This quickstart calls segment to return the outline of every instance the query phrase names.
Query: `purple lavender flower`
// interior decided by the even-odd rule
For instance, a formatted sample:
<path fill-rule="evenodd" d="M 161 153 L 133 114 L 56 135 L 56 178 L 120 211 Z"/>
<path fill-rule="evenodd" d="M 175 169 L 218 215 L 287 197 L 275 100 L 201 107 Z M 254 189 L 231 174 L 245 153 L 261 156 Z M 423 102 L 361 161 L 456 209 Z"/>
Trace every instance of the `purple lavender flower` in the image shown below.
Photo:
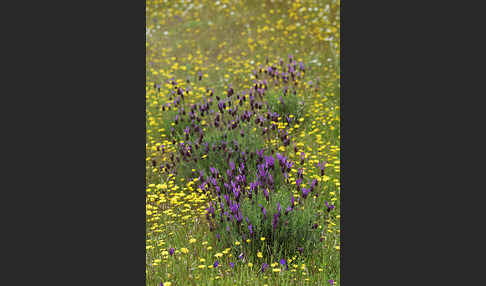
<path fill-rule="evenodd" d="M 274 214 L 272 222 L 273 230 L 275 232 L 278 222 L 278 214 Z"/>
<path fill-rule="evenodd" d="M 231 212 L 236 215 L 238 213 L 239 209 L 239 204 L 237 203 L 233 204 L 231 204 L 230 207 Z"/>
<path fill-rule="evenodd" d="M 265 188 L 264 190 L 264 194 L 267 201 L 268 202 L 269 201 L 268 188 Z"/>
<path fill-rule="evenodd" d="M 243 219 L 242 215 L 240 211 L 238 211 L 238 213 L 236 215 L 237 223 L 238 225 L 241 224 L 241 223 Z"/>
<path fill-rule="evenodd" d="M 310 189 L 308 189 L 302 188 L 302 194 L 304 199 L 307 197 L 310 192 Z"/>
<path fill-rule="evenodd" d="M 264 271 L 265 273 L 266 268 L 268 268 L 268 265 L 265 263 L 263 263 L 261 268 L 263 273 Z"/>
<path fill-rule="evenodd" d="M 263 156 L 264 158 L 263 153 L 264 149 L 263 148 L 260 150 L 257 149 L 257 153 L 259 161 L 263 161 Z"/>
<path fill-rule="evenodd" d="M 303 176 L 303 168 L 301 168 L 298 170 L 298 174 L 297 174 L 299 178 L 302 178 Z"/>
<path fill-rule="evenodd" d="M 296 181 L 297 190 L 300 191 L 300 187 L 302 182 L 302 178 L 299 177 Z"/>
<path fill-rule="evenodd" d="M 258 177 L 263 179 L 266 178 L 268 172 L 265 170 L 265 166 L 262 164 L 263 165 L 258 165 L 258 171 L 257 175 Z M 264 183 L 264 180 L 262 180 L 261 183 Z"/>
<path fill-rule="evenodd" d="M 234 264 L 235 263 L 231 262 L 229 264 L 231 268 L 234 268 Z"/>
<path fill-rule="evenodd" d="M 329 212 L 336 207 L 333 205 L 329 205 L 327 201 L 325 201 L 326 207 L 327 207 L 327 211 Z"/>
<path fill-rule="evenodd" d="M 287 172 L 289 172 L 293 164 L 294 163 L 289 160 L 287 160 L 286 164 Z"/>
<path fill-rule="evenodd" d="M 320 161 L 316 166 L 320 169 L 321 173 L 321 177 L 322 176 L 324 175 L 325 165 L 325 161 L 322 161 L 322 165 Z"/>
<path fill-rule="evenodd" d="M 239 200 L 241 194 L 240 191 L 240 187 L 238 184 L 236 188 L 233 188 L 233 193 L 236 200 L 236 201 L 240 201 Z"/>
<path fill-rule="evenodd" d="M 273 169 L 274 167 L 274 157 L 272 156 L 265 156 L 265 164 L 267 169 Z"/>
<path fill-rule="evenodd" d="M 215 269 L 219 264 L 220 263 L 216 260 L 213 266 L 214 266 Z"/>
<path fill-rule="evenodd" d="M 333 286 L 334 280 L 333 279 L 329 279 L 331 280 L 327 281 L 331 283 L 331 286 Z"/>
<path fill-rule="evenodd" d="M 169 250 L 169 254 L 172 256 L 174 254 L 175 250 L 174 248 L 170 248 Z"/>
<path fill-rule="evenodd" d="M 303 164 L 305 159 L 305 153 L 303 152 L 301 152 L 301 164 Z"/>
<path fill-rule="evenodd" d="M 286 266 L 287 271 L 288 270 L 288 266 L 285 259 L 282 258 L 280 261 L 280 263 L 282 266 Z"/>
<path fill-rule="evenodd" d="M 253 234 L 252 224 L 249 224 L 248 226 L 250 234 L 251 237 Z"/>
<path fill-rule="evenodd" d="M 269 187 L 270 185 L 273 189 L 274 181 L 273 177 L 269 172 L 268 177 L 268 181 Z"/>

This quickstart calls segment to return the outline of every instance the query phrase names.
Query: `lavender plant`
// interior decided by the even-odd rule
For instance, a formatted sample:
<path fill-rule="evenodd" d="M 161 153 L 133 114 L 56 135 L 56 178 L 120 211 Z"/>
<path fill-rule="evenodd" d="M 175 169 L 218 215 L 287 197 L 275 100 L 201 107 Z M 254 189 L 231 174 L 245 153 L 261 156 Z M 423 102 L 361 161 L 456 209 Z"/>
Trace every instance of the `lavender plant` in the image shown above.
<path fill-rule="evenodd" d="M 259 252 L 263 252 L 268 259 L 283 259 L 295 254 L 306 255 L 310 253 L 323 234 L 317 223 L 323 221 L 320 210 L 325 208 L 322 200 L 318 199 L 319 195 L 317 180 L 304 177 L 302 168 L 297 169 L 297 164 L 275 148 L 265 147 L 269 141 L 276 140 L 280 146 L 286 147 L 291 146 L 292 139 L 287 130 L 287 125 L 298 119 L 304 106 L 298 102 L 295 87 L 303 77 L 305 68 L 302 62 L 296 63 L 291 56 L 288 64 L 277 67 L 269 66 L 254 72 L 259 78 L 249 90 L 235 91 L 231 85 L 219 90 L 211 88 L 206 89 L 207 95 L 200 102 L 190 105 L 184 104 L 184 95 L 189 92 L 191 86 L 181 87 L 174 81 L 168 81 L 171 102 L 162 107 L 173 116 L 173 121 L 166 124 L 177 151 L 169 155 L 170 162 L 160 168 L 165 172 L 178 175 L 182 178 L 197 178 L 198 185 L 195 191 L 205 193 L 210 199 L 206 212 L 206 218 L 210 229 L 222 245 L 229 245 L 235 241 L 241 241 L 240 248 L 234 253 L 243 257 L 255 256 Z M 306 159 L 305 152 L 300 152 L 294 144 L 294 150 L 300 157 L 299 166 L 303 165 Z M 324 177 L 324 161 L 316 167 L 316 174 Z M 291 172 L 297 173 L 297 178 L 290 184 Z M 270 92 L 269 85 L 277 86 Z"/>

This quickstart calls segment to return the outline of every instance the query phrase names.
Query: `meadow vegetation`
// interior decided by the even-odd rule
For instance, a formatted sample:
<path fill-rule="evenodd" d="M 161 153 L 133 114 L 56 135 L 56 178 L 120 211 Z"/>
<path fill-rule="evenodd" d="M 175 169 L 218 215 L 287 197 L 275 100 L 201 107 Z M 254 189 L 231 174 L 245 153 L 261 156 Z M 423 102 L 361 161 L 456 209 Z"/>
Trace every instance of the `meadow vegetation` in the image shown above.
<path fill-rule="evenodd" d="M 339 1 L 329 0 L 260 1 L 146 0 L 146 282 L 150 285 L 340 285 L 340 88 Z"/>

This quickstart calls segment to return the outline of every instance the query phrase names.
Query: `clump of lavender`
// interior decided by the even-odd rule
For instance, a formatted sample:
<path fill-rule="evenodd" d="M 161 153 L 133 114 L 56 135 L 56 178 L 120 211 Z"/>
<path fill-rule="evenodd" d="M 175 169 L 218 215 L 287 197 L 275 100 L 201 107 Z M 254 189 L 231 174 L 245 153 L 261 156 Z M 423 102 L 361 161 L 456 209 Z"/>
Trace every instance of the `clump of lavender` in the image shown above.
<path fill-rule="evenodd" d="M 241 248 L 245 255 L 253 255 L 264 243 L 271 247 L 264 247 L 270 252 L 285 257 L 294 253 L 304 254 L 317 242 L 321 232 L 318 227 L 319 213 L 324 207 L 319 195 L 320 191 L 314 178 L 311 184 L 302 171 L 307 157 L 304 152 L 300 152 L 300 160 L 293 162 L 284 154 L 276 153 L 276 149 L 263 147 L 266 140 L 277 138 L 281 146 L 295 146 L 294 140 L 287 129 L 277 128 L 276 122 L 281 119 L 290 125 L 302 106 L 297 103 L 296 90 L 305 73 L 305 65 L 301 62 L 297 63 L 290 54 L 288 64 L 282 60 L 279 66 L 261 66 L 254 72 L 255 80 L 249 89 L 241 91 L 235 90 L 231 85 L 219 90 L 208 87 L 205 96 L 198 102 L 190 104 L 184 99 L 192 88 L 179 86 L 173 79 L 167 83 L 171 84 L 169 92 L 170 102 L 160 108 L 165 112 L 169 112 L 171 120 L 167 124 L 166 132 L 170 132 L 171 140 L 177 151 L 164 153 L 168 163 L 162 168 L 164 172 L 198 179 L 195 191 L 205 193 L 209 199 L 206 210 L 206 217 L 210 230 L 215 232 L 218 243 L 227 244 L 236 241 L 252 240 L 252 244 L 242 244 Z M 317 166 L 316 173 L 323 177 L 325 165 L 323 160 Z M 295 185 L 291 183 L 291 173 L 297 170 Z M 202 73 L 198 71 L 196 81 L 202 81 Z M 334 207 L 326 202 L 326 208 L 329 213 Z"/>

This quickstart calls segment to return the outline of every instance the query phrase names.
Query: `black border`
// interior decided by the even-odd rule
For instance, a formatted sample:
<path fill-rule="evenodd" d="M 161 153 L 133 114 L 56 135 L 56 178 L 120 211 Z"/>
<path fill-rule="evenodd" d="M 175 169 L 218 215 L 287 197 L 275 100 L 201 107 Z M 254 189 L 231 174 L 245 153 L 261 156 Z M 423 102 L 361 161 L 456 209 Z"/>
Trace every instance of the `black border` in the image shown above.
<path fill-rule="evenodd" d="M 19 102 L 3 105 L 4 109 L 15 110 L 16 114 L 10 117 L 10 123 L 21 131 L 14 135 L 4 134 L 3 138 L 11 139 L 17 149 L 9 149 L 21 166 L 11 165 L 11 170 L 23 170 L 8 189 L 19 198 L 3 200 L 4 205 L 14 205 L 13 217 L 17 217 L 20 208 L 25 216 L 14 223 L 19 231 L 5 229 L 3 233 L 11 235 L 18 245 L 9 244 L 8 248 L 15 250 L 10 265 L 20 271 L 14 278 L 20 284 L 36 283 L 62 285 L 145 285 L 145 191 L 142 187 L 145 181 L 145 1 L 84 1 L 74 3 L 28 3 L 4 11 L 23 11 L 11 22 L 13 26 L 22 26 L 15 30 L 18 39 L 4 39 L 6 44 L 14 45 L 17 53 L 8 53 L 8 57 L 14 60 L 13 66 L 22 67 L 10 71 L 21 78 L 6 95 Z"/>

